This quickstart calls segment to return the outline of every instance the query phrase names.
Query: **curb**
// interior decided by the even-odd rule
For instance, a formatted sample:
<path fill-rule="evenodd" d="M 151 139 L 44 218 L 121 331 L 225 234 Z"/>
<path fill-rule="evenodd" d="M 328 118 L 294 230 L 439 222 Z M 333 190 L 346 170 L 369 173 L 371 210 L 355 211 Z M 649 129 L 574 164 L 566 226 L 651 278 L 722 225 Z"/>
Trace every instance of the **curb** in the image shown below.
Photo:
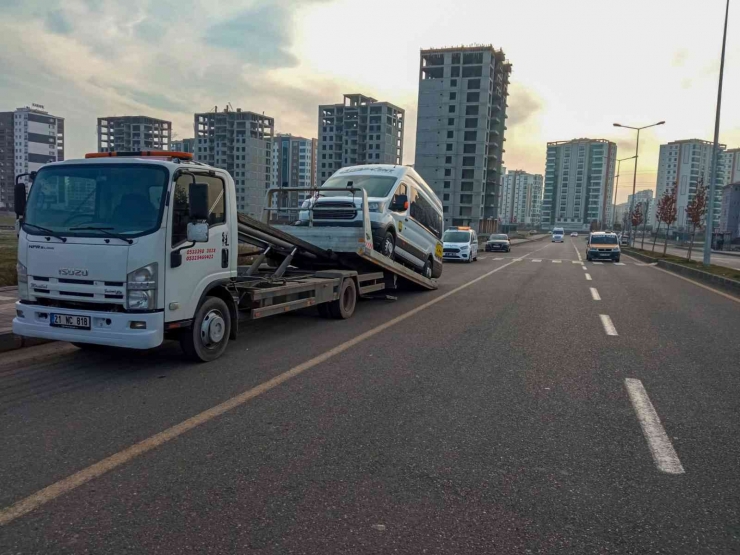
<path fill-rule="evenodd" d="M 651 257 L 629 249 L 624 250 L 625 254 L 644 262 L 653 263 L 657 263 L 658 267 L 677 274 L 693 278 L 699 281 L 714 285 L 733 293 L 740 294 L 740 281 L 715 275 L 701 270 L 687 267 L 674 263 L 660 259 Z"/>
<path fill-rule="evenodd" d="M 0 334 L 0 353 L 41 345 L 52 342 L 51 340 L 25 337 L 16 335 L 10 332 Z"/>

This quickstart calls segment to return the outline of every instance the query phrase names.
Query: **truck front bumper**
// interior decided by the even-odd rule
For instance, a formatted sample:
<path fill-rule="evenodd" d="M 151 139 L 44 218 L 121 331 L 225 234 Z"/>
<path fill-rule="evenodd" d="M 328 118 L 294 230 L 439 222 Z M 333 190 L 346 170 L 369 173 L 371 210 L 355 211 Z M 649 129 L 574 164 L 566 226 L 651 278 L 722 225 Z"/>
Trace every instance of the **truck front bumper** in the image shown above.
<path fill-rule="evenodd" d="M 88 343 L 135 349 L 147 349 L 159 346 L 163 342 L 164 312 L 146 313 L 121 313 L 75 310 L 28 304 L 16 302 L 16 316 L 13 320 L 13 333 L 21 336 L 71 342 Z M 50 317 L 51 313 L 90 317 L 91 329 L 71 329 L 50 326 Z M 137 322 L 138 327 L 144 325 L 144 329 L 131 329 L 131 322 Z"/>

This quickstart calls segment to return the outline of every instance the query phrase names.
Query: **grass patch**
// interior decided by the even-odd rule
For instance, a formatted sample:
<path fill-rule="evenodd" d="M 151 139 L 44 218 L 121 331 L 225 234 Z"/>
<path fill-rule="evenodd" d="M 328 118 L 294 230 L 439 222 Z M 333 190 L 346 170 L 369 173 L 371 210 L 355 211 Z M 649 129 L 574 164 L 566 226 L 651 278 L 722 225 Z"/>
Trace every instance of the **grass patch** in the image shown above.
<path fill-rule="evenodd" d="M 14 232 L 0 232 L 0 286 L 9 286 L 17 284 L 16 264 L 17 258 L 17 238 Z"/>
<path fill-rule="evenodd" d="M 692 260 L 690 261 L 683 257 L 670 254 L 663 255 L 662 250 L 662 246 L 656 245 L 656 251 L 644 250 L 636 248 L 627 250 L 627 255 L 630 250 L 653 258 L 658 259 L 703 271 L 715 275 L 740 281 L 740 270 L 712 264 L 708 267 L 704 266 L 702 262 L 693 258 L 697 253 L 692 253 Z"/>
<path fill-rule="evenodd" d="M 8 213 L 0 213 L 0 226 L 14 226 L 16 218 L 15 215 Z"/>

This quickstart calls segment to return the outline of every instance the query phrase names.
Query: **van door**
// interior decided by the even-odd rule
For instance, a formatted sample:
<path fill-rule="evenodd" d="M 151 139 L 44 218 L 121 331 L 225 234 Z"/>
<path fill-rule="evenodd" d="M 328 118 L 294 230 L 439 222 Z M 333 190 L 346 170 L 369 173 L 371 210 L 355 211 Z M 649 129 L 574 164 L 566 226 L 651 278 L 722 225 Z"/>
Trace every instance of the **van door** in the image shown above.
<path fill-rule="evenodd" d="M 197 182 L 208 184 L 210 213 L 208 218 L 209 228 L 208 240 L 181 250 L 181 264 L 173 269 L 170 253 L 192 243 L 187 243 L 187 225 L 189 221 L 189 187 L 192 182 L 192 177 L 184 174 L 176 181 L 170 202 L 170 229 L 171 235 L 168 242 L 167 270 L 165 284 L 165 322 L 192 319 L 204 288 L 215 280 L 231 278 L 230 261 L 230 250 L 237 247 L 233 243 L 235 238 L 229 237 L 226 204 L 226 189 L 224 180 L 216 176 L 197 175 Z"/>
<path fill-rule="evenodd" d="M 407 231 L 405 238 L 408 242 L 407 253 L 414 259 L 411 261 L 420 267 L 424 265 L 426 261 L 435 251 L 437 240 L 428 228 L 429 212 L 432 208 L 431 204 L 414 185 L 409 185 L 409 210 L 408 217 L 405 224 Z"/>

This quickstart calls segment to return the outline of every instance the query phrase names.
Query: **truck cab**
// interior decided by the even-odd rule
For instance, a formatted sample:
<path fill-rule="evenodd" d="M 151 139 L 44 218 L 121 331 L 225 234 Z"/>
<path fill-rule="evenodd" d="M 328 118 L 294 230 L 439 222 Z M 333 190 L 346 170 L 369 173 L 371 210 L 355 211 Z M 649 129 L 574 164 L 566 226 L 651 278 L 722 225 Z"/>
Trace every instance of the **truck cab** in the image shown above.
<path fill-rule="evenodd" d="M 18 273 L 19 295 L 13 327 L 15 334 L 72 342 L 80 346 L 105 345 L 143 349 L 159 346 L 169 332 L 190 327 L 207 291 L 226 283 L 237 274 L 236 209 L 234 182 L 226 171 L 189 162 L 191 154 L 164 152 L 159 156 L 89 155 L 85 160 L 72 160 L 45 165 L 36 174 L 26 202 L 16 202 L 19 219 Z M 223 287 L 216 296 L 221 299 L 201 323 L 202 348 L 217 348 L 225 334 L 233 333 L 235 305 Z"/>

